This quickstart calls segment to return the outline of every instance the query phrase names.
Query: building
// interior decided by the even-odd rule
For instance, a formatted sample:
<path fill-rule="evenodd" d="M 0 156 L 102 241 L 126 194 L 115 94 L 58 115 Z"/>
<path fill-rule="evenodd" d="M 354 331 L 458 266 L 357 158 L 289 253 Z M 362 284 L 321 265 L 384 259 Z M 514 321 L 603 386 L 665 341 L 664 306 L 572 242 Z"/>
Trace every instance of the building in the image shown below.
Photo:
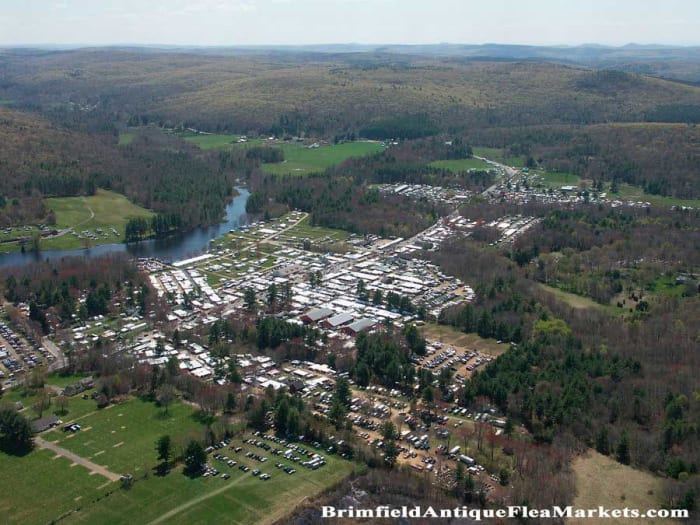
<path fill-rule="evenodd" d="M 349 313 L 342 313 L 325 319 L 322 323 L 326 328 L 331 329 L 336 329 L 339 327 L 349 323 L 355 319 L 353 315 Z"/>
<path fill-rule="evenodd" d="M 333 310 L 326 308 L 317 308 L 308 311 L 301 316 L 301 320 L 305 323 L 315 323 L 327 318 L 334 314 Z"/>
<path fill-rule="evenodd" d="M 353 336 L 361 332 L 371 330 L 377 324 L 375 320 L 367 318 L 363 318 L 354 322 L 349 325 L 342 328 L 342 331 L 347 334 Z"/>

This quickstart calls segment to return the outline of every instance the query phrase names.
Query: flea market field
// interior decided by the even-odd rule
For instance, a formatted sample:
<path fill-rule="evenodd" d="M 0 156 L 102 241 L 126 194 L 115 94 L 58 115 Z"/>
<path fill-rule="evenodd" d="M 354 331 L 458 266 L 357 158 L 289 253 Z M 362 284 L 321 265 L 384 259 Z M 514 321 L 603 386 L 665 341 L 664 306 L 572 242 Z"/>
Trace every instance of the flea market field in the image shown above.
<path fill-rule="evenodd" d="M 312 147 L 294 143 L 280 145 L 284 152 L 285 161 L 278 163 L 262 164 L 263 171 L 274 174 L 291 174 L 302 175 L 314 172 L 320 172 L 333 165 L 338 164 L 351 157 L 359 157 L 383 151 L 384 147 L 380 142 L 359 141 L 333 145 L 327 145 Z"/>
<path fill-rule="evenodd" d="M 95 196 L 83 197 L 49 198 L 45 202 L 47 207 L 56 213 L 56 223 L 55 228 L 60 230 L 73 229 L 77 235 L 67 233 L 59 237 L 43 240 L 41 245 L 43 249 L 63 249 L 82 248 L 88 241 L 91 245 L 122 242 L 124 235 L 124 229 L 129 217 L 142 217 L 149 218 L 154 214 L 146 209 L 132 203 L 124 196 L 114 192 L 102 190 L 98 190 Z M 96 241 L 83 235 L 84 230 L 97 237 Z M 116 236 L 109 228 L 113 228 L 120 234 Z M 102 234 L 97 232 L 98 227 L 103 230 Z"/>
<path fill-rule="evenodd" d="M 124 196 L 115 192 L 98 189 L 95 195 L 86 197 L 71 197 L 49 198 L 44 200 L 46 208 L 54 211 L 56 218 L 56 224 L 47 227 L 51 230 L 59 230 L 60 235 L 41 239 L 39 247 L 43 250 L 63 250 L 78 249 L 103 244 L 123 243 L 126 222 L 133 217 L 143 217 L 150 220 L 154 213 L 131 202 Z M 38 227 L 28 225 L 0 230 L 0 253 L 17 252 L 21 247 L 18 241 L 23 238 L 28 238 L 39 233 Z M 112 228 L 118 233 L 113 233 Z"/>
<path fill-rule="evenodd" d="M 179 468 L 163 478 L 153 476 L 136 482 L 128 491 L 120 490 L 98 503 L 71 515 L 67 523 L 78 523 L 152 524 L 159 523 L 229 523 L 245 525 L 271 523 L 282 518 L 304 499 L 311 497 L 334 485 L 350 474 L 356 466 L 352 463 L 334 456 L 326 457 L 327 465 L 317 470 L 308 469 L 244 443 L 241 437 L 235 437 L 230 446 L 241 446 L 242 450 L 237 453 L 228 447 L 219 451 L 238 463 L 232 468 L 208 455 L 208 464 L 230 475 L 230 479 L 223 479 L 220 475 L 194 478 L 185 477 Z M 245 456 L 248 451 L 262 453 L 269 457 L 268 461 L 262 464 Z M 294 466 L 297 470 L 292 476 L 274 466 L 278 462 Z M 252 470 L 257 468 L 271 475 L 271 479 L 265 481 L 252 474 Z M 239 465 L 247 465 L 250 470 L 246 473 L 239 469 Z"/>
<path fill-rule="evenodd" d="M 423 336 L 432 341 L 435 341 L 454 346 L 460 349 L 467 350 L 475 350 L 496 357 L 508 350 L 510 346 L 506 344 L 500 344 L 492 339 L 484 339 L 474 334 L 468 334 L 460 331 L 450 326 L 427 323 L 421 329 Z"/>

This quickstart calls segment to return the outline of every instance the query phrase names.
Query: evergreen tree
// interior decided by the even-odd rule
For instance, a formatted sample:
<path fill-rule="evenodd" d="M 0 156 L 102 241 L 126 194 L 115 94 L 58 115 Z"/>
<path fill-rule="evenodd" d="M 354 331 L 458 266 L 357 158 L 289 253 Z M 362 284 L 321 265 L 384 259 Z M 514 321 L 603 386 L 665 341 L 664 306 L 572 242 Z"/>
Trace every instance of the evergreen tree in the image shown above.
<path fill-rule="evenodd" d="M 617 461 L 625 465 L 629 465 L 631 460 L 629 450 L 629 445 L 627 436 L 626 432 L 623 431 L 619 442 L 616 451 L 616 457 Z"/>

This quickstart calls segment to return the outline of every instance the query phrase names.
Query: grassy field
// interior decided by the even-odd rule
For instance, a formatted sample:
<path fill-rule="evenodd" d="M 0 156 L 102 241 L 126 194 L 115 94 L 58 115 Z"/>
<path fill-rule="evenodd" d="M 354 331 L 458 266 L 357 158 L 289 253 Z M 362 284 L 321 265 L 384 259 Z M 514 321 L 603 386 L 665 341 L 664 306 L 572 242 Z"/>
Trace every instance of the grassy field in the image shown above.
<path fill-rule="evenodd" d="M 561 172 L 552 172 L 540 170 L 534 170 L 530 173 L 535 173 L 541 177 L 545 186 L 552 187 L 557 189 L 564 185 L 573 186 L 577 186 L 580 181 L 579 177 L 573 174 Z"/>
<path fill-rule="evenodd" d="M 460 331 L 450 326 L 427 323 L 420 329 L 423 336 L 429 339 L 458 347 L 463 349 L 476 350 L 482 353 L 487 353 L 493 356 L 497 356 L 503 353 L 509 349 L 511 345 L 505 344 L 499 344 L 493 339 L 484 339 L 474 334 L 468 334 Z"/>
<path fill-rule="evenodd" d="M 308 216 L 303 219 L 295 226 L 286 232 L 280 234 L 277 238 L 280 240 L 290 240 L 294 239 L 299 240 L 308 239 L 312 241 L 344 241 L 349 237 L 349 233 L 345 231 L 322 227 L 312 226 Z"/>
<path fill-rule="evenodd" d="M 575 309 L 585 309 L 590 308 L 603 309 L 612 313 L 620 313 L 612 306 L 609 307 L 598 303 L 589 298 L 561 290 L 557 288 L 540 283 L 536 285 L 542 290 L 552 295 Z"/>
<path fill-rule="evenodd" d="M 592 509 L 601 506 L 612 509 L 628 507 L 643 510 L 660 507 L 660 497 L 662 493 L 662 486 L 661 479 L 652 475 L 621 464 L 606 456 L 601 455 L 594 451 L 589 451 L 586 456 L 579 457 L 573 463 L 573 467 L 576 483 L 577 494 L 573 503 L 573 508 Z M 585 525 L 592 520 L 578 519 L 569 519 L 567 525 Z M 629 519 L 612 519 L 605 519 L 605 523 L 616 524 L 622 524 L 631 523 Z M 643 522 L 652 525 L 670 522 L 668 520 L 647 520 Z"/>
<path fill-rule="evenodd" d="M 276 174 L 293 174 L 302 175 L 322 171 L 330 166 L 338 164 L 351 157 L 357 157 L 379 152 L 383 150 L 382 143 L 362 141 L 364 142 L 351 142 L 342 144 L 323 146 L 312 148 L 299 144 L 285 144 L 281 146 L 284 152 L 285 162 L 261 165 L 264 172 Z"/>
<path fill-rule="evenodd" d="M 11 456 L 0 452 L 0 469 L 3 488 L 0 492 L 0 522 L 7 524 L 42 524 L 50 522 L 67 512 L 90 502 L 103 495 L 115 486 L 99 475 L 90 475 L 89 471 L 79 466 L 71 467 L 71 461 L 62 457 L 55 457 L 55 453 L 45 450 L 35 450 L 22 457 Z"/>
<path fill-rule="evenodd" d="M 59 429 L 46 433 L 43 438 L 95 462 L 116 473 L 131 473 L 137 475 L 149 470 L 157 464 L 154 448 L 155 441 L 159 436 L 167 434 L 174 436 L 189 436 L 199 439 L 203 437 L 201 424 L 192 419 L 192 408 L 182 404 L 173 404 L 166 416 L 164 409 L 156 407 L 153 403 L 135 399 L 119 405 L 111 405 L 105 409 L 92 413 L 80 419 L 83 430 L 75 434 L 65 433 Z"/>
<path fill-rule="evenodd" d="M 493 166 L 482 160 L 474 158 L 467 159 L 440 160 L 429 163 L 429 166 L 433 167 L 446 169 L 454 173 L 458 173 L 471 170 L 484 170 L 493 169 Z"/>
<path fill-rule="evenodd" d="M 473 147 L 473 154 L 477 156 L 486 158 L 513 167 L 520 168 L 525 166 L 525 156 L 509 157 L 504 155 L 504 150 L 498 148 L 478 147 Z"/>
<path fill-rule="evenodd" d="M 55 228 L 60 230 L 72 228 L 79 234 L 85 229 L 96 235 L 96 228 L 103 228 L 104 235 L 98 235 L 98 240 L 90 240 L 90 245 L 118 243 L 123 241 L 125 225 L 130 217 L 142 217 L 149 218 L 154 214 L 150 211 L 132 203 L 125 197 L 117 193 L 98 189 L 96 195 L 88 197 L 77 197 L 55 198 L 45 199 L 46 206 L 54 211 L 56 215 L 56 223 Z M 42 249 L 75 249 L 84 247 L 86 241 L 68 233 L 59 237 L 42 240 L 41 245 Z M 119 236 L 115 236 L 109 229 L 113 227 L 119 232 Z"/>
<path fill-rule="evenodd" d="M 99 238 L 96 240 L 89 240 L 89 246 L 123 242 L 125 225 L 130 217 L 141 217 L 150 218 L 154 213 L 131 202 L 125 196 L 111 191 L 97 190 L 96 195 L 87 197 L 66 197 L 45 199 L 45 205 L 56 213 L 56 225 L 50 227 L 53 229 L 62 230 L 73 228 L 77 234 L 86 229 Z M 8 233 L 0 230 L 0 253 L 16 252 L 20 250 L 20 245 L 16 242 L 7 242 L 26 237 L 31 237 L 32 233 L 39 230 L 36 226 L 10 228 Z M 81 239 L 69 233 L 60 236 L 41 240 L 41 250 L 78 249 L 86 247 L 87 239 Z M 112 226 L 120 233 L 116 237 L 111 231 Z M 104 229 L 102 235 L 97 234 L 96 228 Z"/>
<path fill-rule="evenodd" d="M 627 200 L 648 202 L 654 206 L 665 207 L 681 206 L 692 207 L 696 209 L 700 208 L 700 199 L 679 199 L 657 195 L 649 194 L 642 189 L 638 187 L 626 184 L 620 184 L 618 188 L 618 194 L 609 193 L 609 198 L 616 198 L 622 200 Z"/>

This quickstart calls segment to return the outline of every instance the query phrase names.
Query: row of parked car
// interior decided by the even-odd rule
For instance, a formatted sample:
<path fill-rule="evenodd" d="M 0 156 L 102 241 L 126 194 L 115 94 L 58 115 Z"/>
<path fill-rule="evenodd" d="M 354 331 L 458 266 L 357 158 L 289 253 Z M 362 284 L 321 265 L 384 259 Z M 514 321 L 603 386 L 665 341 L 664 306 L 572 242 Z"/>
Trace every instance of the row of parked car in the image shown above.
<path fill-rule="evenodd" d="M 224 440 L 211 446 L 206 449 L 206 453 L 214 453 L 212 457 L 231 468 L 235 467 L 239 463 L 223 454 L 213 452 L 229 446 L 231 442 L 231 438 L 225 438 Z M 208 465 L 202 465 L 202 477 L 220 477 L 227 480 L 232 476 L 227 472 L 222 473 L 215 467 Z M 267 481 L 272 478 L 268 473 L 262 473 L 258 468 L 252 471 L 253 476 L 259 476 L 259 479 Z M 242 464 L 237 467 L 243 472 L 248 472 L 252 469 L 246 465 Z M 237 453 L 242 452 L 242 448 L 233 445 L 228 448 Z M 249 452 L 246 455 L 247 457 L 258 456 Z"/>
<path fill-rule="evenodd" d="M 0 355 L 3 364 L 12 375 L 30 369 L 42 364 L 44 358 L 49 362 L 53 361 L 55 357 L 35 341 L 28 334 L 23 334 L 30 343 L 31 347 L 26 344 L 6 323 L 0 321 L 0 335 L 10 346 L 16 355 L 20 357 L 21 361 L 13 356 L 4 345 L 0 345 Z"/>

